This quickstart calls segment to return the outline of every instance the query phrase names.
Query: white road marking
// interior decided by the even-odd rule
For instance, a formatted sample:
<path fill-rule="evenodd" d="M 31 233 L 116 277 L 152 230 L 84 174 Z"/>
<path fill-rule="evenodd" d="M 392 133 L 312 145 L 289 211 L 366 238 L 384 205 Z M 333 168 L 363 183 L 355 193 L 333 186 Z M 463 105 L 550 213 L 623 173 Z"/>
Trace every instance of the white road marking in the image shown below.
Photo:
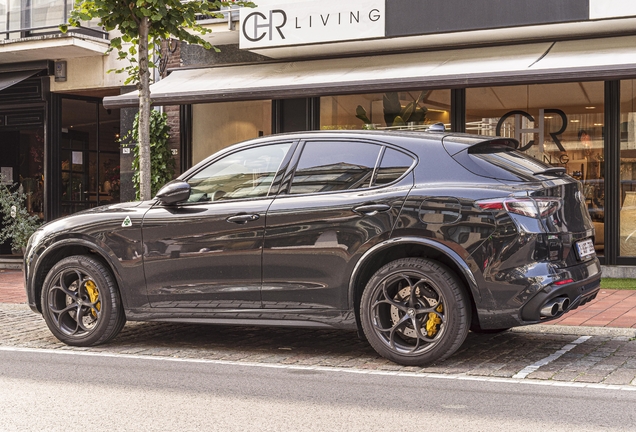
<path fill-rule="evenodd" d="M 545 358 L 538 361 L 533 364 L 526 367 L 513 376 L 513 378 L 518 379 L 523 379 L 533 372 L 557 359 L 574 348 L 578 345 L 583 343 L 591 338 L 593 336 L 582 336 L 576 340 L 571 343 L 566 345 L 562 348 L 551 355 Z"/>
<path fill-rule="evenodd" d="M 185 358 L 158 356 L 149 356 L 100 352 L 78 351 L 59 349 L 47 349 L 0 346 L 0 351 L 11 352 L 18 352 L 42 354 L 73 355 L 93 357 L 119 358 L 137 360 L 148 360 L 168 362 L 206 364 L 261 368 L 294 370 L 313 371 L 332 373 L 350 373 L 368 375 L 393 376 L 403 377 L 460 380 L 495 383 L 525 384 L 545 386 L 587 388 L 628 391 L 636 391 L 636 385 L 617 385 L 541 380 L 510 378 L 475 376 L 456 374 L 444 374 L 409 372 L 367 370 L 363 369 L 316 366 L 286 365 L 248 362 L 221 360 Z"/>

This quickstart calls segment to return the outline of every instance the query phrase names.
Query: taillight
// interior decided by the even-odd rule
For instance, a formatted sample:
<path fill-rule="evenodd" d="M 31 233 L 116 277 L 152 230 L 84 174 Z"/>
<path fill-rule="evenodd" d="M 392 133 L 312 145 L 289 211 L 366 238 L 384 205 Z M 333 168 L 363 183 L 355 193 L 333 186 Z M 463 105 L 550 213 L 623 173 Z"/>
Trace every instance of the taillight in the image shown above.
<path fill-rule="evenodd" d="M 476 205 L 481 208 L 487 210 L 500 210 L 535 218 L 543 218 L 549 216 L 557 211 L 561 205 L 561 200 L 554 198 L 503 198 L 499 199 L 477 201 Z"/>
<path fill-rule="evenodd" d="M 559 285 L 557 286 L 564 285 L 575 282 L 574 281 L 574 280 L 570 278 L 566 279 L 558 281 L 555 282 L 554 285 Z"/>

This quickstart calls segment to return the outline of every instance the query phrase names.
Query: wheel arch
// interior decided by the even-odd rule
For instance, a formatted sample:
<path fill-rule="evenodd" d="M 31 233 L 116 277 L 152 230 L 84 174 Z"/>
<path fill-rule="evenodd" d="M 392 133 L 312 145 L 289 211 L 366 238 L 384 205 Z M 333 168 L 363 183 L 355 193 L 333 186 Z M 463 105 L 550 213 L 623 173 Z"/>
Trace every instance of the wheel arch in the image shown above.
<path fill-rule="evenodd" d="M 42 255 L 38 257 L 34 272 L 31 278 L 30 283 L 33 296 L 33 300 L 38 311 L 42 313 L 41 294 L 44 281 L 51 268 L 58 262 L 67 257 L 77 255 L 88 255 L 98 260 L 109 269 L 115 278 L 122 302 L 126 302 L 120 288 L 122 283 L 121 277 L 118 271 L 113 266 L 111 261 L 107 258 L 109 254 L 105 249 L 87 240 L 83 239 L 74 238 L 72 239 L 65 239 L 55 243 L 44 251 Z"/>
<path fill-rule="evenodd" d="M 471 303 L 471 308 L 475 309 L 476 299 L 481 300 L 481 296 L 476 279 L 466 262 L 454 251 L 447 246 L 433 240 L 415 237 L 402 237 L 388 240 L 374 246 L 363 255 L 357 263 L 352 274 L 349 285 L 349 304 L 354 311 L 358 328 L 361 333 L 360 310 L 360 301 L 367 282 L 378 269 L 389 262 L 402 258 L 428 258 L 439 262 L 443 264 L 456 274 L 460 281 L 466 289 L 466 293 Z"/>

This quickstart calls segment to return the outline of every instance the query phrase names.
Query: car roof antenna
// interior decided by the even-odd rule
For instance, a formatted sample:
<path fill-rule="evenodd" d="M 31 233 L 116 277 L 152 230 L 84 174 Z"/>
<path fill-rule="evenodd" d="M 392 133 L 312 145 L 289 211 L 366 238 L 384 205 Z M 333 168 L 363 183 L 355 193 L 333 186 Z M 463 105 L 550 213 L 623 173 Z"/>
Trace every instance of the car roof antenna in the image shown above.
<path fill-rule="evenodd" d="M 445 124 L 441 122 L 439 122 L 430 126 L 427 130 L 427 131 L 432 132 L 443 132 L 447 129 L 445 129 Z"/>

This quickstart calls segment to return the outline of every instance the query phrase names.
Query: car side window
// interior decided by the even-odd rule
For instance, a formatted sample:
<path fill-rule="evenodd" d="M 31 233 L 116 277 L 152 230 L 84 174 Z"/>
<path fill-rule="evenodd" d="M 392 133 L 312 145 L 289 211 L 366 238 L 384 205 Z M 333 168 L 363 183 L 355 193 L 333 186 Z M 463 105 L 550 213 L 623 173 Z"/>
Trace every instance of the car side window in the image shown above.
<path fill-rule="evenodd" d="M 280 166 L 292 143 L 280 143 L 271 145 L 255 147 L 235 152 L 214 162 L 187 180 L 191 187 L 191 193 L 188 202 L 210 202 L 234 199 L 264 197 L 268 195 L 273 180 Z"/>
<path fill-rule="evenodd" d="M 401 177 L 413 164 L 413 158 L 399 151 L 387 147 L 383 156 L 379 167 L 378 167 L 374 185 L 382 185 L 391 183 Z"/>
<path fill-rule="evenodd" d="M 370 187 L 374 169 L 381 149 L 381 145 L 359 142 L 333 141 L 308 141 L 305 145 L 299 160 L 290 189 L 289 194 L 299 194 L 356 189 Z"/>

